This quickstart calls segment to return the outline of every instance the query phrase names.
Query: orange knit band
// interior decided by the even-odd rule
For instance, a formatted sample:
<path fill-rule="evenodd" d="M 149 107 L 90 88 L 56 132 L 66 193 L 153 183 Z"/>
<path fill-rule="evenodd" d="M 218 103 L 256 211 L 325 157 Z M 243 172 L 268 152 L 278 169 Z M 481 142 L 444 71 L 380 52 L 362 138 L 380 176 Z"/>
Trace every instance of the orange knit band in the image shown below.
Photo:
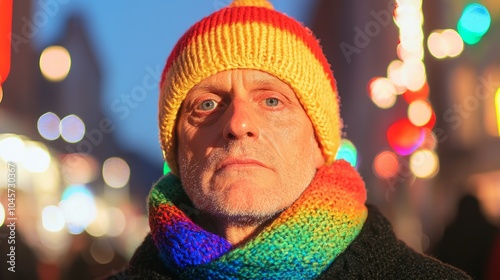
<path fill-rule="evenodd" d="M 166 159 L 173 173 L 178 175 L 175 128 L 179 109 L 189 90 L 201 81 L 218 72 L 234 69 L 251 69 L 263 71 L 273 75 L 289 85 L 294 91 L 311 121 L 327 165 L 333 163 L 340 141 L 342 124 L 339 115 L 338 95 L 332 72 L 318 42 L 311 31 L 293 19 L 269 8 L 270 4 L 266 1 L 248 0 L 235 0 L 231 6 L 220 10 L 196 23 L 179 40 L 168 59 L 162 77 L 159 101 L 159 120 L 161 145 Z M 246 1 L 254 5 L 259 2 L 265 3 L 257 6 L 245 6 Z"/>

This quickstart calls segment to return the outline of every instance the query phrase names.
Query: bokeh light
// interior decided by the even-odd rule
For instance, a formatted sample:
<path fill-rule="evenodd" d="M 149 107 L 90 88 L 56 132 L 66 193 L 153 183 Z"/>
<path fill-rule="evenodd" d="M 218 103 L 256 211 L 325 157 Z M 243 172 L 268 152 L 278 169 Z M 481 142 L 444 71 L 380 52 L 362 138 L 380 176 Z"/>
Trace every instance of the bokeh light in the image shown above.
<path fill-rule="evenodd" d="M 393 83 L 389 79 L 381 77 L 377 77 L 370 81 L 368 86 L 371 99 L 375 105 L 382 109 L 387 109 L 393 107 L 396 101 L 397 97 L 396 95 L 397 93 L 396 89 Z"/>
<path fill-rule="evenodd" d="M 1 202 L 0 205 L 0 227 L 2 226 L 5 220 L 5 210 Z"/>
<path fill-rule="evenodd" d="M 406 61 L 402 68 L 402 72 L 403 82 L 407 89 L 413 91 L 417 91 L 425 85 L 426 81 L 426 74 L 425 67 L 422 61 L 414 59 L 414 60 Z"/>
<path fill-rule="evenodd" d="M 24 157 L 22 163 L 25 168 L 29 171 L 37 173 L 45 172 L 48 168 L 51 162 L 51 157 L 46 147 L 42 144 L 37 142 L 31 141 L 26 141 L 26 147 Z"/>
<path fill-rule="evenodd" d="M 456 57 L 460 55 L 462 53 L 464 48 L 464 44 L 462 39 L 458 33 L 458 32 L 452 29 L 447 29 L 443 31 L 441 35 L 441 39 L 444 43 L 446 47 L 447 55 L 450 57 Z"/>
<path fill-rule="evenodd" d="M 62 199 L 59 203 L 59 206 L 62 210 L 64 214 L 67 229 L 72 234 L 79 234 L 96 218 L 97 212 L 94 196 L 84 185 L 71 185 L 62 193 Z"/>
<path fill-rule="evenodd" d="M 433 150 L 436 148 L 437 144 L 437 138 L 435 134 L 432 130 L 428 129 L 426 129 L 425 133 L 425 137 L 423 142 L 420 146 L 421 149 Z"/>
<path fill-rule="evenodd" d="M 38 239 L 43 246 L 36 249 L 41 249 L 44 257 L 43 261 L 57 261 L 58 258 L 67 256 L 69 248 L 71 244 L 70 237 L 65 230 L 61 230 L 54 232 L 49 231 L 44 228 L 42 223 L 37 222 L 35 228 Z"/>
<path fill-rule="evenodd" d="M 338 160 L 342 159 L 350 163 L 352 167 L 356 167 L 357 165 L 357 150 L 354 144 L 350 141 L 346 139 L 342 139 L 338 150 L 335 159 Z"/>
<path fill-rule="evenodd" d="M 84 137 L 85 131 L 85 126 L 82 120 L 78 116 L 74 115 L 69 115 L 65 117 L 60 121 L 59 129 L 62 137 L 65 141 L 71 143 L 75 143 L 80 141 Z"/>
<path fill-rule="evenodd" d="M 419 50 L 421 43 L 423 40 L 423 34 L 421 29 L 419 28 L 409 28 L 405 30 L 404 29 L 400 37 L 402 50 L 402 53 L 413 53 L 418 55 L 419 57 L 421 53 Z M 406 60 L 404 54 L 400 57 L 404 60 Z M 411 58 L 417 58 L 412 55 Z"/>
<path fill-rule="evenodd" d="M 61 185 L 60 167 L 58 161 L 52 158 L 48 167 L 44 172 L 36 174 L 36 176 L 33 176 L 33 182 L 32 180 L 34 191 L 38 194 L 51 194 L 58 193 Z M 51 200 L 43 204 L 50 203 L 55 203 L 55 201 Z"/>
<path fill-rule="evenodd" d="M 448 29 L 444 30 L 440 30 L 432 32 L 428 39 L 428 47 L 431 54 L 436 58 L 441 59 L 447 57 L 455 57 L 461 54 L 464 48 L 464 44 L 462 39 L 456 31 L 452 29 Z"/>
<path fill-rule="evenodd" d="M 114 207 L 112 207 L 108 209 L 109 223 L 110 221 L 109 226 L 107 231 L 106 234 L 108 236 L 114 237 L 118 236 L 124 232 L 126 225 L 126 219 L 125 215 L 121 209 Z"/>
<path fill-rule="evenodd" d="M 404 63 L 402 61 L 398 60 L 394 60 L 388 65 L 387 72 L 387 76 L 392 83 L 397 87 L 404 87 L 404 82 L 402 76 L 402 68 Z M 398 90 L 396 93 L 399 94 Z"/>
<path fill-rule="evenodd" d="M 71 58 L 68 50 L 61 46 L 50 46 L 42 51 L 40 58 L 39 65 L 42 73 L 44 77 L 50 81 L 54 81 L 54 82 L 63 80 L 68 74 L 70 70 L 71 66 Z"/>
<path fill-rule="evenodd" d="M 421 60 L 423 57 L 423 49 L 422 45 L 423 39 L 422 23 L 423 24 L 422 1 L 396 1 L 397 6 L 394 13 L 394 18 L 396 23 L 399 28 L 399 38 L 400 44 L 398 47 L 398 55 L 400 59 L 406 62 L 412 60 Z"/>
<path fill-rule="evenodd" d="M 399 162 L 396 154 L 390 151 L 384 151 L 376 155 L 374 159 L 372 168 L 373 168 L 374 173 L 378 178 L 383 179 L 388 179 L 396 176 L 399 170 Z"/>
<path fill-rule="evenodd" d="M 425 137 L 425 129 L 423 128 L 417 127 L 411 123 L 408 119 L 402 119 L 397 121 L 388 128 L 387 134 L 387 138 L 390 145 L 394 151 L 403 156 L 408 155 L 415 151 L 422 143 Z"/>
<path fill-rule="evenodd" d="M 9 162 L 20 162 L 24 158 L 25 150 L 25 144 L 21 138 L 16 135 L 10 134 L 0 141 L 0 156 L 4 161 Z"/>
<path fill-rule="evenodd" d="M 429 95 L 429 88 L 428 83 L 423 83 L 425 84 L 421 88 L 416 91 L 407 90 L 403 95 L 403 97 L 409 105 L 410 104 L 416 100 L 422 99 L 426 99 Z"/>
<path fill-rule="evenodd" d="M 129 182 L 130 176 L 130 168 L 126 161 L 120 158 L 116 157 L 111 157 L 113 158 L 109 158 L 104 162 L 102 170 L 103 177 L 106 184 L 113 188 L 121 188 L 125 186 Z"/>
<path fill-rule="evenodd" d="M 98 237 L 104 236 L 108 231 L 111 221 L 110 222 L 109 212 L 107 207 L 103 200 L 96 198 L 96 204 L 97 212 L 96 219 L 86 227 L 85 231 L 91 235 L 91 236 Z"/>
<path fill-rule="evenodd" d="M 165 161 L 163 165 L 163 175 L 164 175 L 168 174 L 171 170 L 169 167 L 167 162 Z"/>
<path fill-rule="evenodd" d="M 434 111 L 432 109 L 431 114 L 431 116 L 429 120 L 423 127 L 428 128 L 426 129 L 432 130 L 434 128 L 436 121 L 436 115 Z"/>
<path fill-rule="evenodd" d="M 424 49 L 417 43 L 415 46 L 414 50 L 410 51 L 408 49 L 404 48 L 402 44 L 398 44 L 397 49 L 397 54 L 399 58 L 403 61 L 407 61 L 413 59 L 415 59 L 422 60 L 424 56 Z"/>
<path fill-rule="evenodd" d="M 37 126 L 38 131 L 42 137 L 48 140 L 54 140 L 58 138 L 59 138 L 60 134 L 59 127 L 60 121 L 59 117 L 55 114 L 51 112 L 48 112 L 44 114 L 38 119 Z"/>
<path fill-rule="evenodd" d="M 3 98 L 3 88 L 1 84 L 0 85 L 0 104 L 2 102 Z"/>
<path fill-rule="evenodd" d="M 415 176 L 421 178 L 430 178 L 436 175 L 439 169 L 439 160 L 437 156 L 433 151 L 427 150 L 418 150 L 410 156 L 410 169 Z"/>
<path fill-rule="evenodd" d="M 498 88 L 498 89 L 495 96 L 495 102 L 496 114 L 496 118 L 498 130 L 498 135 L 500 138 L 500 88 Z"/>
<path fill-rule="evenodd" d="M 109 263 L 113 260 L 115 253 L 114 249 L 108 241 L 109 240 L 103 239 L 97 239 L 92 242 L 92 243 L 90 247 L 90 253 L 94 260 L 98 263 L 102 265 Z"/>
<path fill-rule="evenodd" d="M 489 29 L 491 24 L 491 17 L 489 12 L 487 8 L 477 3 L 473 3 L 466 6 L 459 20 L 457 25 L 457 29 L 464 42 L 471 45 L 478 43 L 484 35 Z"/>
<path fill-rule="evenodd" d="M 42 213 L 42 224 L 44 228 L 45 229 L 51 232 L 57 232 L 63 229 L 65 224 L 65 219 L 63 211 L 58 207 L 54 205 L 44 207 Z"/>
<path fill-rule="evenodd" d="M 97 160 L 90 155 L 81 153 L 72 153 L 64 156 L 61 160 L 61 172 L 65 181 L 71 184 L 86 184 L 95 180 L 98 175 L 98 164 Z"/>
<path fill-rule="evenodd" d="M 430 34 L 428 38 L 427 44 L 430 54 L 436 58 L 441 59 L 447 57 L 447 53 L 446 50 L 443 46 L 441 35 L 441 33 L 435 31 Z"/>
<path fill-rule="evenodd" d="M 427 124 L 431 119 L 433 112 L 432 108 L 429 103 L 423 100 L 416 100 L 409 105 L 407 113 L 408 114 L 408 118 L 411 122 L 413 124 L 416 126 L 423 126 Z"/>

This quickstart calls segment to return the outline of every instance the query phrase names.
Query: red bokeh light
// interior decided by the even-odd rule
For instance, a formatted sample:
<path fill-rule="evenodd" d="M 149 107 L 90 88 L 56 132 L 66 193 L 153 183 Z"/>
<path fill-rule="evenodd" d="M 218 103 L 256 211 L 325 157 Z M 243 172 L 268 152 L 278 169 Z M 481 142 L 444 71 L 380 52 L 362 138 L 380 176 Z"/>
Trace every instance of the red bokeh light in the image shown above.
<path fill-rule="evenodd" d="M 0 84 L 4 82 L 9 74 L 10 68 L 11 44 L 11 37 L 12 15 L 12 0 L 0 0 Z"/>
<path fill-rule="evenodd" d="M 425 99 L 428 97 L 429 93 L 429 86 L 427 82 L 426 82 L 422 88 L 417 91 L 412 91 L 408 90 L 402 94 L 407 103 L 410 104 L 414 101 L 420 99 Z"/>
<path fill-rule="evenodd" d="M 425 137 L 425 129 L 422 127 L 418 127 L 414 125 L 406 118 L 397 121 L 390 126 L 387 132 L 387 137 L 389 144 L 395 152 L 403 156 L 408 155 L 415 151 L 422 143 Z"/>

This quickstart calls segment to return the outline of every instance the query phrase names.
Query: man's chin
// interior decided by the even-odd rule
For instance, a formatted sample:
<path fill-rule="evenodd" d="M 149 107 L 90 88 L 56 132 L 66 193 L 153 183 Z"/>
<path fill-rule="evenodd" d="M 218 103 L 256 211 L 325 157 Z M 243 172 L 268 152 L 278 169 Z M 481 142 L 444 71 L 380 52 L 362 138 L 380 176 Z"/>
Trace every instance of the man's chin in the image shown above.
<path fill-rule="evenodd" d="M 209 208 L 205 208 L 205 212 L 217 219 L 234 225 L 240 225 L 245 226 L 262 224 L 264 222 L 275 217 L 281 213 L 285 207 L 279 207 L 278 205 L 274 205 L 268 201 L 248 198 L 242 200 L 237 197 L 232 197 L 234 198 L 223 200 L 213 201 Z"/>
<path fill-rule="evenodd" d="M 278 211 L 274 211 L 269 213 L 258 213 L 257 211 L 251 212 L 253 211 L 248 211 L 245 213 L 240 212 L 242 211 L 236 212 L 237 211 L 232 212 L 228 211 L 227 213 L 220 212 L 216 213 L 212 213 L 212 215 L 228 224 L 238 226 L 251 226 L 260 225 L 278 216 L 283 210 Z"/>

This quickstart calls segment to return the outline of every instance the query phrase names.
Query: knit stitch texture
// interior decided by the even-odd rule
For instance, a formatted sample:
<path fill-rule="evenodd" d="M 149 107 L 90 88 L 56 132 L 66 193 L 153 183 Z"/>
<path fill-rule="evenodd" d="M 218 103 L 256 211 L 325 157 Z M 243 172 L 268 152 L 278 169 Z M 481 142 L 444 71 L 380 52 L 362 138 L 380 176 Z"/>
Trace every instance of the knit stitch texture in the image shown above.
<path fill-rule="evenodd" d="M 342 125 L 339 113 L 339 104 L 336 84 L 329 64 L 318 41 L 311 31 L 295 20 L 273 9 L 267 1 L 247 0 L 236 0 L 228 7 L 220 10 L 201 20 L 191 27 L 178 41 L 167 60 L 160 84 L 159 115 L 160 140 L 164 155 L 174 175 L 178 175 L 178 171 L 176 150 L 177 146 L 174 128 L 180 107 L 190 89 L 203 80 L 219 72 L 235 69 L 250 69 L 263 71 L 275 76 L 293 89 L 312 124 L 327 165 L 333 163 L 340 142 Z"/>
<path fill-rule="evenodd" d="M 195 210 L 183 190 L 176 176 L 167 176 L 161 179 L 151 191 L 149 203 L 149 218 L 153 239 L 164 265 L 181 279 L 313 279 L 322 273 L 338 255 L 342 253 L 358 234 L 366 218 L 367 212 L 365 205 L 366 195 L 363 181 L 356 171 L 345 161 L 336 161 L 333 165 L 319 169 L 314 179 L 298 200 L 282 213 L 267 227 L 255 237 L 240 247 L 232 248 L 230 243 L 221 237 L 206 231 L 191 221 L 186 212 Z"/>
<path fill-rule="evenodd" d="M 361 231 L 354 241 L 335 260 L 323 273 L 316 278 L 322 280 L 338 279 L 347 280 L 363 280 L 378 279 L 382 280 L 403 279 L 435 279 L 466 280 L 473 279 L 463 272 L 428 256 L 416 252 L 401 241 L 397 239 L 388 220 L 373 206 L 368 206 L 368 216 Z M 171 271 L 167 270 L 160 258 L 159 253 L 150 235 L 148 235 L 141 246 L 137 250 L 126 269 L 119 273 L 105 278 L 109 280 L 128 279 L 168 280 L 178 279 Z"/>

